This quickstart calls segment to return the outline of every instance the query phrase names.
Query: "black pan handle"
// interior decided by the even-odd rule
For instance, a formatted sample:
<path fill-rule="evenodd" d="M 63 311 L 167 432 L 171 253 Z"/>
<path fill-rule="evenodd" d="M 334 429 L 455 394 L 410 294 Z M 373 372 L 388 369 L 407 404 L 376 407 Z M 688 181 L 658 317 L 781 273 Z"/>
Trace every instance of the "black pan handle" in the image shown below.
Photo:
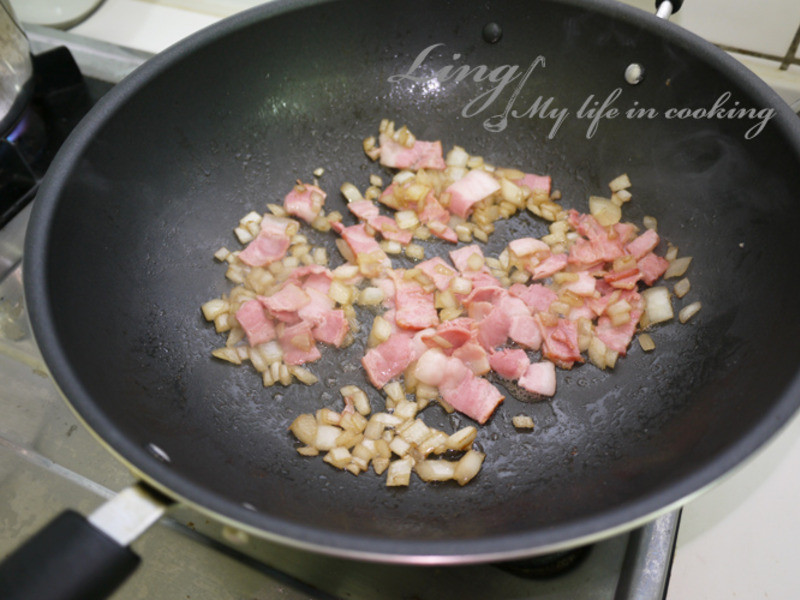
<path fill-rule="evenodd" d="M 0 565 L 0 596 L 6 600 L 29 600 L 33 599 L 62 600 L 99 600 L 111 594 L 138 566 L 140 559 L 130 548 L 122 546 L 93 526 L 81 515 L 73 511 L 66 511 L 58 516 L 18 549 Z"/>
<path fill-rule="evenodd" d="M 161 516 L 170 501 L 141 483 L 126 489 L 86 518 L 75 511 L 66 511 L 58 516 L 15 551 L 0 564 L 0 597 L 4 600 L 99 600 L 106 598 L 135 571 L 141 559 L 129 548 L 129 544 Z"/>
<path fill-rule="evenodd" d="M 668 13 L 664 18 L 669 18 L 669 16 L 678 12 L 682 6 L 684 0 L 656 0 L 655 3 L 657 13 L 660 17 L 660 13 L 662 6 L 665 2 L 670 2 L 671 8 Z"/>

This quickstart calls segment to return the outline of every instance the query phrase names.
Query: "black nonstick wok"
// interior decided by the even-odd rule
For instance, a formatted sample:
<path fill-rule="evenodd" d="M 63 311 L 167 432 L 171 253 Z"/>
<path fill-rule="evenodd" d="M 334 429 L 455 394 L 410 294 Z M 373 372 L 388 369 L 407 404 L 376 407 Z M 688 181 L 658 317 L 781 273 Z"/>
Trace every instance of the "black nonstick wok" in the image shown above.
<path fill-rule="evenodd" d="M 294 546 L 356 559 L 409 563 L 444 564 L 510 559 L 574 546 L 634 527 L 686 501 L 750 456 L 790 418 L 800 402 L 800 321 L 797 317 L 800 279 L 796 232 L 800 217 L 800 120 L 753 74 L 716 48 L 666 21 L 611 1 L 526 1 L 277 2 L 221 22 L 154 58 L 109 93 L 67 142 L 36 199 L 25 251 L 26 296 L 38 343 L 57 384 L 86 425 L 150 487 L 249 531 Z M 689 273 L 693 289 L 675 308 L 700 299 L 704 308 L 688 324 L 668 323 L 653 328 L 657 349 L 647 354 L 636 345 L 607 373 L 587 364 L 560 373 L 556 398 L 531 405 L 509 396 L 477 438 L 488 457 L 479 476 L 466 487 L 413 483 L 408 489 L 387 489 L 375 475 L 353 476 L 297 454 L 288 426 L 298 414 L 337 404 L 337 388 L 351 382 L 368 389 L 376 409 L 381 401 L 358 367 L 363 341 L 343 351 L 328 350 L 311 368 L 320 378 L 318 385 L 264 388 L 251 368 L 230 366 L 209 355 L 223 340 L 203 319 L 199 306 L 230 287 L 212 254 L 221 246 L 237 247 L 231 230 L 243 214 L 281 200 L 295 182 L 323 166 L 328 209 L 347 212 L 337 189 L 346 180 L 364 188 L 371 173 L 391 176 L 364 156 L 360 143 L 385 117 L 409 126 L 418 138 L 459 145 L 495 164 L 551 175 L 565 206 L 585 210 L 589 194 L 608 194 L 607 182 L 624 172 L 632 179 L 634 198 L 625 208 L 625 218 L 640 223 L 645 215 L 655 216 L 661 235 L 694 259 Z M 484 250 L 495 255 L 514 237 L 546 234 L 546 223 L 525 214 L 500 224 Z M 431 406 L 425 418 L 451 431 L 472 421 Z M 527 435 L 514 430 L 510 417 L 522 413 L 532 415 L 538 427 Z M 332 235 L 308 234 L 335 254 Z M 428 257 L 452 248 L 430 243 Z"/>

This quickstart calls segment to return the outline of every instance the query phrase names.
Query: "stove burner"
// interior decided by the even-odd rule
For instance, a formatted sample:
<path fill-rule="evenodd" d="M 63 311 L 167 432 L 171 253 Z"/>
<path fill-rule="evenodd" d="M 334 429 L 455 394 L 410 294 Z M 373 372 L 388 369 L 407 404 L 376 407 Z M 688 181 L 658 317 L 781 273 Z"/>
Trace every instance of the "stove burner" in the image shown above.
<path fill-rule="evenodd" d="M 496 563 L 496 567 L 519 577 L 530 579 L 552 579 L 571 572 L 579 567 L 589 555 L 592 548 L 591 544 L 573 549 L 519 560 Z"/>
<path fill-rule="evenodd" d="M 88 111 L 93 103 L 85 80 L 68 49 L 64 47 L 58 47 L 33 57 L 34 85 L 31 101 L 21 116 L 4 135 L 0 143 L 0 228 L 4 225 L 34 197 L 36 189 L 58 150 L 72 130 Z"/>

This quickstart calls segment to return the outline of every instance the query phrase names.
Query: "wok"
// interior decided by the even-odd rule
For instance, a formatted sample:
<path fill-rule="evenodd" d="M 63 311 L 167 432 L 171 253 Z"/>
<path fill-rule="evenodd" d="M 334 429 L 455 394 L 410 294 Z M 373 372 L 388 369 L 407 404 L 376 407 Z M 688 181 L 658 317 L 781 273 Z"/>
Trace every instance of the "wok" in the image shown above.
<path fill-rule="evenodd" d="M 284 2 L 279 0 L 222 22 L 157 56 L 112 90 L 82 123 L 60 153 L 36 199 L 25 251 L 25 289 L 35 335 L 56 383 L 84 423 L 151 488 L 239 527 L 285 544 L 354 559 L 423 564 L 448 564 L 510 559 L 568 548 L 627 530 L 687 501 L 751 455 L 791 417 L 800 402 L 800 324 L 795 313 L 800 292 L 795 230 L 800 218 L 800 127 L 796 115 L 754 75 L 716 48 L 669 23 L 611 1 L 430 2 Z M 294 181 L 323 166 L 328 208 L 347 212 L 336 190 L 346 180 L 364 188 L 370 173 L 388 174 L 365 158 L 360 145 L 385 116 L 408 126 L 420 138 L 460 145 L 490 162 L 551 175 L 565 206 L 585 210 L 587 195 L 607 193 L 606 182 L 626 172 L 634 183 L 634 200 L 625 206 L 625 218 L 640 223 L 645 214 L 656 216 L 662 236 L 693 257 L 690 300 L 701 299 L 704 309 L 688 324 L 666 323 L 652 331 L 658 348 L 647 354 L 635 346 L 613 371 L 603 372 L 587 364 L 560 373 L 554 400 L 526 405 L 509 396 L 477 438 L 488 458 L 478 478 L 465 487 L 413 483 L 408 489 L 387 489 L 375 475 L 355 477 L 296 454 L 288 425 L 298 414 L 336 403 L 335 390 L 350 382 L 368 389 L 375 408 L 381 400 L 358 368 L 363 342 L 341 351 L 327 351 L 313 367 L 320 384 L 265 389 L 252 370 L 221 363 L 209 355 L 223 341 L 203 319 L 198 306 L 228 290 L 223 267 L 210 257 L 219 246 L 233 247 L 232 228 L 243 214 L 281 200 Z M 485 249 L 495 255 L 512 237 L 546 234 L 546 224 L 526 214 L 501 223 Z M 760 130 L 756 113 L 740 118 L 702 118 L 722 97 L 724 108 L 773 109 Z M 554 119 L 524 114 L 539 96 L 569 113 L 553 135 Z M 431 407 L 425 419 L 450 431 L 471 421 Z M 485 77 L 446 78 L 446 66 L 486 66 Z M 538 425 L 529 436 L 514 432 L 511 416 L 530 413 Z M 513 65 L 521 73 L 543 56 L 527 77 L 497 88 Z M 596 122 L 584 110 L 604 105 L 622 112 Z M 625 81 L 626 68 L 634 62 L 645 69 L 637 84 Z M 624 111 L 634 107 L 655 109 L 654 118 L 629 118 Z M 332 235 L 314 234 L 311 240 L 334 251 Z M 427 257 L 451 249 L 429 243 Z"/>

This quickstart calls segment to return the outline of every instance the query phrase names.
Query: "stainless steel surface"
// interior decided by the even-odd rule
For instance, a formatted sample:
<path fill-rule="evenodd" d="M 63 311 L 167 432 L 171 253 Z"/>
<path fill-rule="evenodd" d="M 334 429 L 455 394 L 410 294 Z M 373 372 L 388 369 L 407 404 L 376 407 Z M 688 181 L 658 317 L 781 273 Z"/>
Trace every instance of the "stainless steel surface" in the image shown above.
<path fill-rule="evenodd" d="M 616 600 L 632 598 L 659 599 L 663 598 L 666 592 L 669 574 L 680 517 L 680 511 L 676 511 L 660 518 L 632 533 L 628 552 L 625 558 L 622 575 L 615 596 Z"/>
<path fill-rule="evenodd" d="M 117 83 L 146 61 L 152 54 L 138 50 L 122 47 L 37 25 L 25 24 L 25 30 L 32 50 L 34 54 L 59 46 L 67 46 L 84 75 L 108 82 Z"/>
<path fill-rule="evenodd" d="M 32 92 L 33 83 L 32 78 L 33 73 L 29 42 L 17 22 L 13 11 L 7 0 L 0 0 L 0 132 L 4 132 L 12 125 L 19 115 L 21 110 L 27 103 Z"/>
<path fill-rule="evenodd" d="M 668 0 L 664 0 L 658 7 L 656 14 L 657 17 L 663 19 L 668 20 L 673 13 L 673 4 Z"/>
<path fill-rule="evenodd" d="M 88 522 L 114 540 L 121 546 L 128 546 L 140 536 L 163 516 L 167 507 L 164 499 L 155 495 L 143 485 L 137 484 L 124 489 L 116 496 L 96 509 L 87 518 Z"/>
<path fill-rule="evenodd" d="M 667 579 L 669 561 L 659 563 L 652 549 L 670 547 L 674 540 L 676 519 L 672 513 L 643 528 L 596 543 L 583 563 L 570 573 L 552 579 L 526 580 L 493 565 L 458 567 L 415 567 L 371 564 L 327 557 L 281 546 L 232 528 L 186 506 L 176 506 L 131 546 L 143 559 L 143 565 L 114 596 L 114 600 L 196 598 L 220 600 L 253 599 L 347 598 L 352 600 L 397 599 L 439 600 L 471 598 L 514 599 L 611 599 L 661 600 L 663 591 L 648 582 Z M 0 499 L 0 557 L 4 556 L 64 508 L 72 508 L 87 515 L 116 492 L 135 483 L 135 478 L 81 425 L 50 380 L 30 331 L 24 308 L 21 265 L 25 228 L 31 212 L 29 206 L 0 231 L 0 325 L 0 369 Z M 37 52 L 68 42 L 82 71 L 116 82 L 147 56 L 36 27 L 30 37 Z"/>

